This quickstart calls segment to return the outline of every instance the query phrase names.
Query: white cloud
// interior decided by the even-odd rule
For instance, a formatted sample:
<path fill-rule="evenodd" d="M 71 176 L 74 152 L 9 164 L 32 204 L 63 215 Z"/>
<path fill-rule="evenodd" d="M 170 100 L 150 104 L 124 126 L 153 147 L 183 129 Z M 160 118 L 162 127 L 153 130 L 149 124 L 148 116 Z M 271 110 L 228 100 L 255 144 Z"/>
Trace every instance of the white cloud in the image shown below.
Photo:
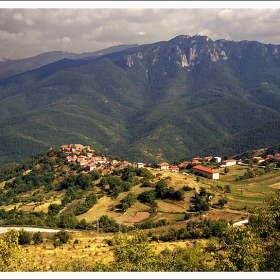
<path fill-rule="evenodd" d="M 22 21 L 23 19 L 22 13 L 17 13 L 13 15 L 13 19 L 16 21 Z"/>
<path fill-rule="evenodd" d="M 14 33 L 10 33 L 4 30 L 0 30 L 0 40 L 11 40 L 22 39 L 25 34 L 22 32 Z"/>
<path fill-rule="evenodd" d="M 220 5 L 224 8 L 218 8 L 218 3 L 212 3 L 211 8 L 200 8 L 196 6 L 205 7 L 210 4 L 202 1 L 195 4 L 188 1 L 178 2 L 166 1 L 165 6 L 169 5 L 177 8 L 162 8 L 161 2 L 145 3 L 141 7 L 136 5 L 137 8 L 129 8 L 120 2 L 118 8 L 114 8 L 116 3 L 105 1 L 108 8 L 104 8 L 105 4 L 99 8 L 80 8 L 87 4 L 82 1 L 72 1 L 80 3 L 79 8 L 65 8 L 71 7 L 72 3 L 66 2 L 60 3 L 56 6 L 61 8 L 15 9 L 0 9 L 0 40 L 1 56 L 16 59 L 33 56 L 44 51 L 62 50 L 79 53 L 95 51 L 118 44 L 147 44 L 171 39 L 179 35 L 188 35 L 192 36 L 198 34 L 207 36 L 214 40 L 220 39 L 235 40 L 255 40 L 264 43 L 280 44 L 279 26 L 280 22 L 280 9 L 229 8 L 226 3 Z M 146 7 L 153 4 L 156 8 L 152 9 Z M 277 7 L 277 3 L 275 2 L 273 7 Z M 256 7 L 259 3 L 253 2 Z M 195 8 L 183 8 L 187 6 Z"/>
<path fill-rule="evenodd" d="M 73 41 L 68 37 L 64 37 L 61 39 L 57 39 L 57 42 L 64 44 L 62 45 L 67 45 L 71 43 Z"/>

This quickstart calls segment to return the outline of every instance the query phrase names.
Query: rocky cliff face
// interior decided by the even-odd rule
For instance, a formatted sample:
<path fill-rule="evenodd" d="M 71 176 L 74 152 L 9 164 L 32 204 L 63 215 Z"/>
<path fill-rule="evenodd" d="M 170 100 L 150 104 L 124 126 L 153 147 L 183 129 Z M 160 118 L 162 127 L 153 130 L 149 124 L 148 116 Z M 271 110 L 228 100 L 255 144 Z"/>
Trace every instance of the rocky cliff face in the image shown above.
<path fill-rule="evenodd" d="M 168 41 L 165 46 L 162 42 L 155 44 L 151 54 L 150 52 L 139 52 L 127 55 L 127 66 L 131 67 L 136 64 L 136 60 L 145 60 L 149 61 L 149 64 L 154 66 L 158 63 L 165 63 L 173 61 L 178 65 L 191 71 L 198 64 L 203 60 L 209 60 L 213 62 L 232 60 L 245 58 L 249 55 L 256 53 L 268 60 L 279 58 L 280 46 L 278 45 L 273 45 L 269 44 L 267 45 L 252 41 L 244 41 L 238 42 L 223 40 L 212 41 L 208 36 L 198 36 L 198 35 L 191 37 L 182 35 Z"/>

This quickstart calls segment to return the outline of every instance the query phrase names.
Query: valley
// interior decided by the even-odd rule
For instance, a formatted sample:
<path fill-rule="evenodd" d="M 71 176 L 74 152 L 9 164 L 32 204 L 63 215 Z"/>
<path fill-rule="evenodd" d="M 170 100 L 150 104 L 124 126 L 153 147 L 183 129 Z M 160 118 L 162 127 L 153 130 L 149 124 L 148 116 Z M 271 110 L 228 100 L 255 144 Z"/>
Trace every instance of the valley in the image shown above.
<path fill-rule="evenodd" d="M 29 63 L 40 66 L 25 71 L 11 67 L 8 72 L 1 68 L 0 92 L 0 227 L 21 229 L 1 233 L 0 271 L 248 271 L 279 271 L 279 259 L 280 127 L 280 95 L 279 60 L 280 46 L 248 41 L 237 42 L 222 40 L 213 41 L 208 36 L 190 36 L 178 36 L 170 40 L 146 45 L 125 45 L 110 49 L 103 55 L 93 54 L 67 58 L 43 64 L 39 56 Z M 235 226 L 238 221 L 250 221 L 244 226 Z M 12 256 L 6 261 L 4 256 Z"/>

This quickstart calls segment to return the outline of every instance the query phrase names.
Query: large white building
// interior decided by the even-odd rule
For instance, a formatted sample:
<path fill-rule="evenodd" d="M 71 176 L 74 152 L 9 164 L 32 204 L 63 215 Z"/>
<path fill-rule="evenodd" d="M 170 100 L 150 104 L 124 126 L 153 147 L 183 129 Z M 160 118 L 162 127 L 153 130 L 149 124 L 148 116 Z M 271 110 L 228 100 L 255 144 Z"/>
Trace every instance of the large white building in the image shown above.
<path fill-rule="evenodd" d="M 220 171 L 216 170 L 200 165 L 198 165 L 193 167 L 193 172 L 194 174 L 198 174 L 204 176 L 209 179 L 215 179 L 215 180 L 219 179 L 219 172 Z"/>

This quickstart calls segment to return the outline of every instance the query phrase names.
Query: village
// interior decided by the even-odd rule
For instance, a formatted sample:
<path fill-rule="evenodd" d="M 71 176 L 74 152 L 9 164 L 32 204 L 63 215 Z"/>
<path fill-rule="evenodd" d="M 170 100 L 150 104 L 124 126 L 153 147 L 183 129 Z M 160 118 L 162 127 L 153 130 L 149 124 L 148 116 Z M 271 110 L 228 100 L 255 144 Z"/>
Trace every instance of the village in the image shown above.
<path fill-rule="evenodd" d="M 109 160 L 104 156 L 95 156 L 94 151 L 88 146 L 84 146 L 80 144 L 71 144 L 67 145 L 61 145 L 62 152 L 66 154 L 66 161 L 76 163 L 83 167 L 85 171 L 91 171 L 95 169 L 109 170 L 113 168 L 122 168 L 132 164 L 127 161 Z M 189 161 L 185 161 L 177 165 L 173 164 L 170 165 L 168 162 L 162 162 L 157 164 L 157 168 L 161 171 L 178 172 L 185 169 L 192 164 L 192 169 L 194 174 L 198 175 L 214 180 L 218 180 L 220 173 L 219 169 L 214 169 L 203 165 L 203 163 L 213 161 L 217 163 L 219 168 L 223 168 L 232 166 L 238 164 L 244 164 L 240 158 L 239 160 L 233 159 L 223 159 L 220 157 L 206 156 L 202 158 L 198 157 L 193 158 Z M 275 155 L 268 155 L 264 158 L 255 156 L 251 158 L 256 163 L 260 163 L 269 160 L 273 158 L 279 160 L 280 158 L 280 153 L 276 153 Z M 144 163 L 136 163 L 134 167 L 140 168 L 145 167 L 149 167 L 149 165 Z M 189 175 L 189 173 L 183 172 L 184 175 Z"/>

